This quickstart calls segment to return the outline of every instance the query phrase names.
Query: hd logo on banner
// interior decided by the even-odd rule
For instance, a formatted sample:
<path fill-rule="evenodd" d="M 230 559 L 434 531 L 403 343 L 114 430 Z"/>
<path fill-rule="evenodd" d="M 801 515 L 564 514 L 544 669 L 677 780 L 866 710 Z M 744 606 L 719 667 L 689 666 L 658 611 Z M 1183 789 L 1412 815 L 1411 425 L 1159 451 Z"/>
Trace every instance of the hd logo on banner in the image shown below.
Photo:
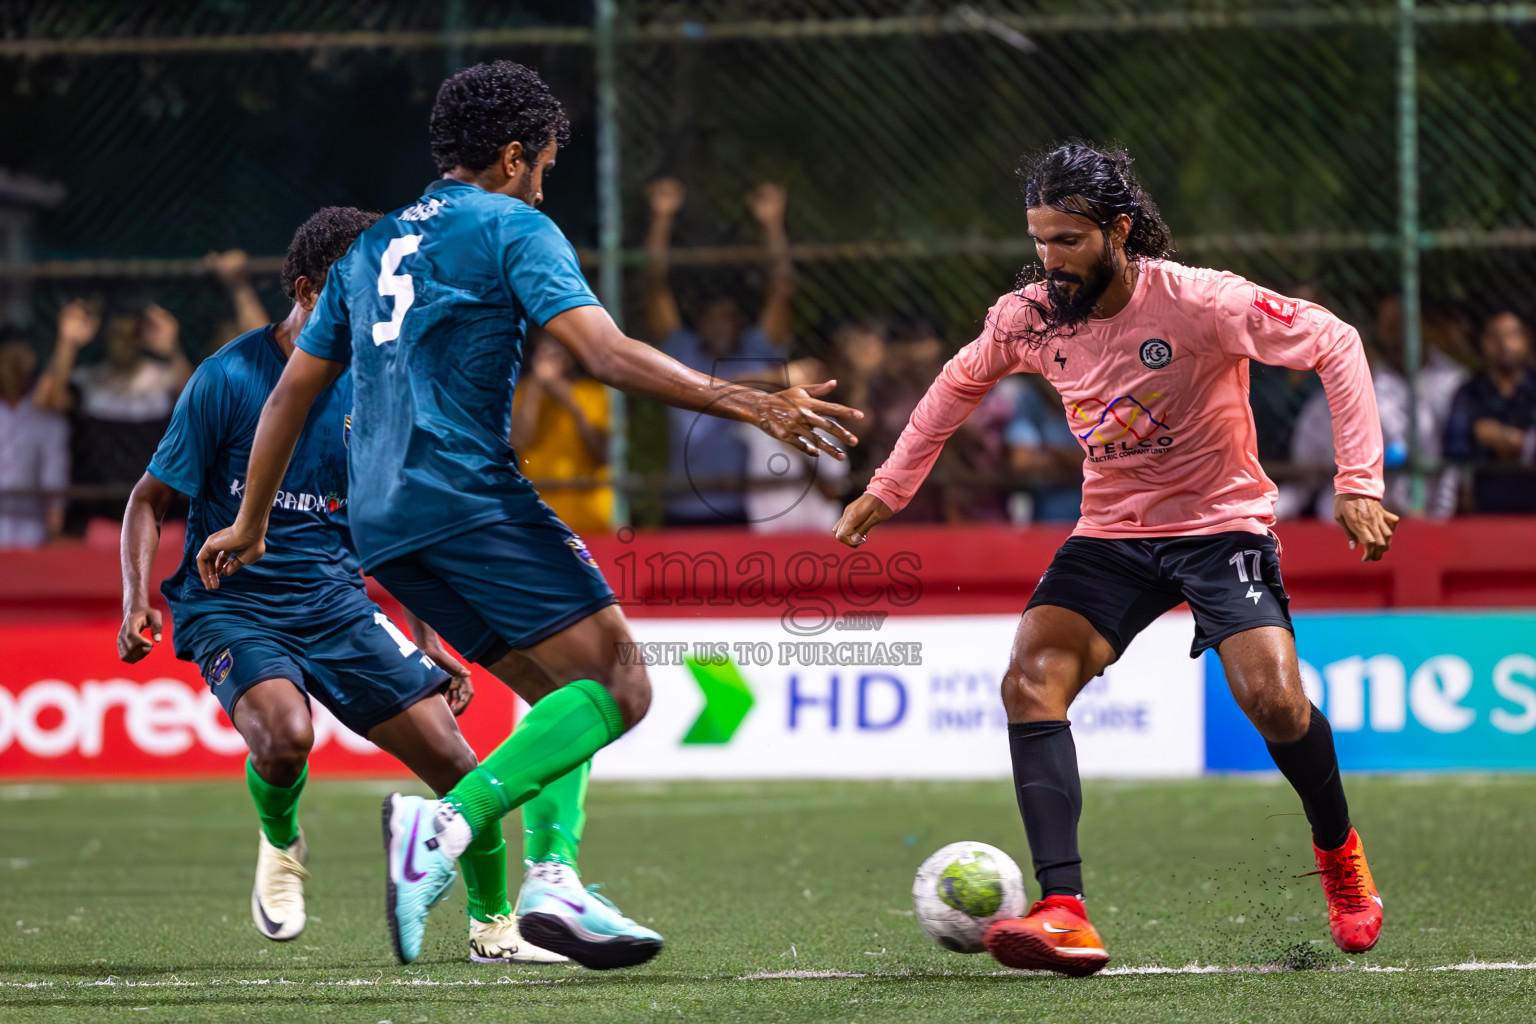
<path fill-rule="evenodd" d="M 1330 719 L 1341 766 L 1347 770 L 1536 769 L 1536 614 L 1479 612 L 1447 614 L 1366 614 L 1296 615 L 1295 624 L 1303 681 L 1310 697 Z M 1206 766 L 1215 771 L 1274 770 L 1265 746 L 1232 700 L 1218 658 L 1206 654 Z"/>
<path fill-rule="evenodd" d="M 1019 616 L 998 616 L 892 617 L 870 627 L 832 630 L 814 637 L 796 637 L 774 619 L 634 619 L 635 656 L 645 659 L 654 691 L 648 717 L 593 761 L 597 778 L 1007 778 L 1011 770 L 1000 688 Z M 1169 615 L 1143 634 L 1121 662 L 1087 688 L 1070 712 L 1084 776 L 1195 776 L 1202 770 L 1200 665 L 1187 656 L 1193 626 L 1188 615 Z"/>

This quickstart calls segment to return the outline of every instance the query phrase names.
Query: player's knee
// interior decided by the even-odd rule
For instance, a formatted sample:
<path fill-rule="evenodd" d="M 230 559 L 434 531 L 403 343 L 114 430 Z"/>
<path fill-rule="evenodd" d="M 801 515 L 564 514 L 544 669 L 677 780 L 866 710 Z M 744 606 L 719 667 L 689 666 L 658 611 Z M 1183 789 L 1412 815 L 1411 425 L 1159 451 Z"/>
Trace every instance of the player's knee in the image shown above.
<path fill-rule="evenodd" d="M 1028 651 L 1010 667 L 1004 678 L 1002 689 L 1005 707 L 1012 721 L 1040 720 L 1063 716 L 1071 694 L 1075 689 L 1082 671 L 1081 659 L 1076 655 L 1058 648 L 1043 648 Z"/>
<path fill-rule="evenodd" d="M 625 731 L 631 729 L 645 717 L 651 703 L 651 687 L 648 677 L 641 671 L 640 673 L 627 673 L 606 684 L 609 691 L 620 709 Z"/>
<path fill-rule="evenodd" d="M 1310 726 L 1311 708 L 1309 702 L 1303 698 L 1297 699 L 1286 693 L 1261 693 L 1254 696 L 1244 709 L 1251 721 L 1264 739 L 1271 743 L 1286 743 L 1295 742 L 1305 736 Z"/>
<path fill-rule="evenodd" d="M 313 727 L 308 717 L 274 723 L 250 744 L 251 757 L 259 774 L 268 781 L 278 785 L 291 784 L 301 774 L 313 746 Z"/>

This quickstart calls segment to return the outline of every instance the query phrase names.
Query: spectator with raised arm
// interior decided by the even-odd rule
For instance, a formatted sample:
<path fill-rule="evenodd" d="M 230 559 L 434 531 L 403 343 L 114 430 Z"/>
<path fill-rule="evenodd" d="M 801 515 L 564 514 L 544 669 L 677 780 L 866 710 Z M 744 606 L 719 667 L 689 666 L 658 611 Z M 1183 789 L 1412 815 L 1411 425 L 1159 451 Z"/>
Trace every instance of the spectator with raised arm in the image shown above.
<path fill-rule="evenodd" d="M 520 379 L 513 398 L 511 443 L 518 456 L 521 472 L 537 486 L 541 497 L 569 527 L 578 532 L 603 531 L 611 525 L 613 490 L 608 484 L 610 418 L 607 388 L 583 373 L 569 350 L 541 329 L 531 332 L 527 373 Z"/>
<path fill-rule="evenodd" d="M 1456 392 L 1445 431 L 1444 452 L 1448 460 L 1470 464 L 1470 511 L 1481 513 L 1536 513 L 1536 376 L 1531 367 L 1532 339 L 1529 325 L 1515 311 L 1502 308 L 1485 319 L 1478 341 L 1485 368 Z"/>
<path fill-rule="evenodd" d="M 65 503 L 61 493 L 68 484 L 68 426 L 63 417 L 35 404 L 33 383 L 38 361 L 30 345 L 18 339 L 0 341 L 0 548 L 29 548 L 39 546 L 62 531 Z"/>
<path fill-rule="evenodd" d="M 223 284 L 233 305 L 234 315 L 232 320 L 222 321 L 215 327 L 215 343 L 220 346 L 235 337 L 264 327 L 271 319 L 251 281 L 248 253 L 237 248 L 222 252 L 210 251 L 204 258 L 205 265 Z"/>
<path fill-rule="evenodd" d="M 121 307 L 105 320 L 105 360 L 82 366 L 77 365 L 81 353 L 102 328 L 102 316 L 93 305 L 76 299 L 60 310 L 54 354 L 37 387 L 36 401 L 41 408 L 72 415 L 72 484 L 104 489 L 100 499 L 72 503 L 69 514 L 73 529 L 80 529 L 92 515 L 120 519 L 124 498 L 108 492 L 119 484 L 125 492 L 138 479 L 168 425 L 173 405 L 193 370 L 179 343 L 180 324 L 170 312 L 153 303 L 137 307 Z"/>
<path fill-rule="evenodd" d="M 785 221 L 787 198 L 783 186 L 765 182 L 747 195 L 747 203 L 763 234 L 768 263 L 763 308 L 757 323 L 750 325 L 736 301 L 726 295 L 704 303 L 691 329 L 685 324 L 669 282 L 671 237 L 677 214 L 687 196 L 683 184 L 675 178 L 660 178 L 646 189 L 652 215 L 645 246 L 648 254 L 644 291 L 645 315 L 652 342 L 689 368 L 726 380 L 748 378 L 771 381 L 783 378 L 783 355 L 792 332 L 793 277 Z M 667 499 L 665 518 L 668 525 L 719 525 L 744 522 L 747 516 L 743 494 L 747 469 L 747 449 L 728 422 L 675 408 L 668 408 L 668 477 L 674 481 L 695 480 L 701 485 Z"/>

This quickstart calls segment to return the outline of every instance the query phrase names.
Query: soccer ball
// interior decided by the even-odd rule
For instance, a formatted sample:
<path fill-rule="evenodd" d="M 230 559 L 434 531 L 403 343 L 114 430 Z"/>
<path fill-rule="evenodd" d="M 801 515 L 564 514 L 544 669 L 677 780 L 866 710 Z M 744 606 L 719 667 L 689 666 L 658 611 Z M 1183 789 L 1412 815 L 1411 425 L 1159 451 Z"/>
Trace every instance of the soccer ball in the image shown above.
<path fill-rule="evenodd" d="M 1022 874 L 1016 863 L 1005 852 L 984 843 L 967 841 L 949 844 L 930 856 L 918 870 L 913 887 L 915 915 L 924 932 L 941 947 L 959 953 L 977 953 L 983 950 L 983 935 L 993 922 L 1023 916 L 1026 896 Z"/>

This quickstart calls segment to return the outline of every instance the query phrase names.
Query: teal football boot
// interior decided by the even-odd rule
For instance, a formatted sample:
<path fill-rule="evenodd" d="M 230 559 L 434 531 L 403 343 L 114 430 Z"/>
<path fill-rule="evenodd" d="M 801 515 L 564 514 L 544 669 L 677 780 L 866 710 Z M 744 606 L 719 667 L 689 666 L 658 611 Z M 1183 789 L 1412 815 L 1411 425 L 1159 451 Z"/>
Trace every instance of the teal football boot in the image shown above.
<path fill-rule="evenodd" d="M 387 866 L 387 889 L 386 908 L 392 945 L 400 963 L 408 964 L 419 958 L 428 913 L 435 903 L 451 895 L 457 876 L 453 860 L 439 848 L 434 817 L 440 801 L 390 794 L 383 803 L 383 827 Z"/>
<path fill-rule="evenodd" d="M 532 943 L 565 956 L 589 969 L 604 970 L 631 967 L 650 961 L 661 949 L 664 941 L 658 933 L 627 918 L 593 886 L 583 888 L 575 871 L 563 863 L 553 861 L 531 864 L 520 892 L 516 912 L 522 935 Z"/>

